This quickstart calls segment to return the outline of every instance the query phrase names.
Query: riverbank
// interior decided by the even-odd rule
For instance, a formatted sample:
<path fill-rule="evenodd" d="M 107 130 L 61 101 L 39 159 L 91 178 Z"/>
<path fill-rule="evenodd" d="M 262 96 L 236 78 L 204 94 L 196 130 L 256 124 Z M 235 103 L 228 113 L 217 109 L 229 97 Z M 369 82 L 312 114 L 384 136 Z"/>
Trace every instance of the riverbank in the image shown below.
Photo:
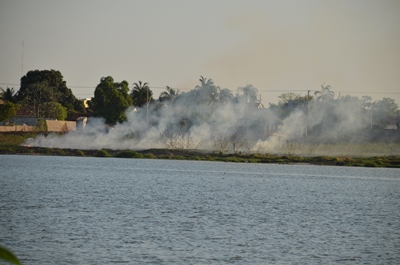
<path fill-rule="evenodd" d="M 300 164 L 321 165 L 344 166 L 371 167 L 383 167 L 400 168 L 400 156 L 393 155 L 387 156 L 361 157 L 339 156 L 308 156 L 286 155 L 280 155 L 256 153 L 235 153 L 209 152 L 197 150 L 156 149 L 140 150 L 112 150 L 108 149 L 96 150 L 63 149 L 55 148 L 31 147 L 21 146 L 27 138 L 35 137 L 35 134 L 29 133 L 2 133 L 0 136 L 0 154 L 38 155 L 61 156 L 113 157 L 120 158 L 126 158 L 163 159 L 213 161 L 247 163 L 263 163 L 286 164 Z"/>

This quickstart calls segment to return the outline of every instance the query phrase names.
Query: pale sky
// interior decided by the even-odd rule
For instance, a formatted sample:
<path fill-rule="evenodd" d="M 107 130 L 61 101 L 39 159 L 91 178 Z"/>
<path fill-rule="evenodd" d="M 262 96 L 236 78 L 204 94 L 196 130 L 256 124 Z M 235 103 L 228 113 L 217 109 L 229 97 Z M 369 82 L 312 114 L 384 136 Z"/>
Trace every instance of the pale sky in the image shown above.
<path fill-rule="evenodd" d="M 215 84 L 236 93 L 237 88 L 250 83 L 261 92 L 264 105 L 277 101 L 279 93 L 292 92 L 306 95 L 308 90 L 319 90 L 322 83 L 331 85 L 336 94 L 357 96 L 370 95 L 376 100 L 391 96 L 400 106 L 400 0 L 394 0 L 319 0 L 163 0 L 61 0 L 0 0 L 0 86 L 19 88 L 20 78 L 30 70 L 59 70 L 77 98 L 92 97 L 96 86 L 102 77 L 111 76 L 118 82 L 125 80 L 131 85 L 138 80 L 149 83 L 156 99 L 167 85 L 185 91 L 191 90 L 196 86 L 201 75 L 214 80 Z"/>

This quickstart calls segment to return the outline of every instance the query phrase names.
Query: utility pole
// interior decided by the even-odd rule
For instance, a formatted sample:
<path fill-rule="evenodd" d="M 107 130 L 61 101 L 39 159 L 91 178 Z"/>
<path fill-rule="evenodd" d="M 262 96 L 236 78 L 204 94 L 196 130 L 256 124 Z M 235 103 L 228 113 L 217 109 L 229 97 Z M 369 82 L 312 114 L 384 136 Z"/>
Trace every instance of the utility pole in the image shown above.
<path fill-rule="evenodd" d="M 305 133 L 305 137 L 308 137 L 308 119 L 309 109 L 310 93 L 312 91 L 308 90 L 307 93 L 306 111 L 306 115 L 307 119 L 306 117 Z"/>
<path fill-rule="evenodd" d="M 370 129 L 372 129 L 372 111 L 373 111 L 371 106 L 370 113 Z"/>
<path fill-rule="evenodd" d="M 147 95 L 146 98 L 146 102 L 147 100 L 146 105 L 146 118 L 147 128 L 148 126 L 148 109 L 149 105 L 148 94 L 149 91 L 148 90 L 150 89 L 146 88 Z"/>

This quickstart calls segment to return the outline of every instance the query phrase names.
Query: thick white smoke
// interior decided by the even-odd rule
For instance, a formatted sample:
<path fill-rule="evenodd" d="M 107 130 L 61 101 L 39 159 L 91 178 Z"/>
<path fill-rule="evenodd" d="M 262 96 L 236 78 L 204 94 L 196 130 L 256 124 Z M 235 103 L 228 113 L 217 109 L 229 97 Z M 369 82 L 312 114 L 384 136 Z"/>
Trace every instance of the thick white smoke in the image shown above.
<path fill-rule="evenodd" d="M 147 107 L 137 109 L 131 108 L 126 111 L 127 121 L 112 127 L 107 126 L 102 119 L 91 118 L 84 130 L 69 132 L 63 135 L 51 134 L 47 136 L 40 136 L 27 142 L 27 145 L 54 148 L 89 149 L 130 149 L 135 150 L 155 148 L 200 149 L 211 151 L 233 152 L 235 151 L 286 154 L 313 155 L 355 155 L 364 151 L 353 149 L 351 153 L 342 146 L 351 145 L 356 140 L 361 146 L 362 140 L 358 133 L 366 128 L 365 111 L 353 102 L 342 100 L 334 100 L 323 102 L 313 101 L 309 104 L 293 110 L 287 118 L 281 120 L 270 109 L 256 108 L 257 104 L 250 103 L 243 97 L 239 100 L 222 103 L 216 99 L 210 99 L 210 95 L 202 91 L 202 95 L 193 90 L 187 93 L 183 93 L 172 102 L 151 104 Z M 335 152 L 323 148 L 334 145 L 337 147 Z"/>

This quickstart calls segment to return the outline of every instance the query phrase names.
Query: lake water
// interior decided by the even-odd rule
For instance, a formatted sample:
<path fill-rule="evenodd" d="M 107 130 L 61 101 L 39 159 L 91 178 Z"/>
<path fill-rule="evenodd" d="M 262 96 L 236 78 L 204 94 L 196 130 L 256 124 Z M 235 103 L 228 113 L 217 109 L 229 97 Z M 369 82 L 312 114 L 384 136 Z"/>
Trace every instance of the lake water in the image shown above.
<path fill-rule="evenodd" d="M 38 156 L 8 156 L 0 156 L 0 244 L 12 250 L 24 264 L 193 264 L 400 264 L 400 169 L 388 169 L 295 165 L 244 164 L 190 161 Z"/>

